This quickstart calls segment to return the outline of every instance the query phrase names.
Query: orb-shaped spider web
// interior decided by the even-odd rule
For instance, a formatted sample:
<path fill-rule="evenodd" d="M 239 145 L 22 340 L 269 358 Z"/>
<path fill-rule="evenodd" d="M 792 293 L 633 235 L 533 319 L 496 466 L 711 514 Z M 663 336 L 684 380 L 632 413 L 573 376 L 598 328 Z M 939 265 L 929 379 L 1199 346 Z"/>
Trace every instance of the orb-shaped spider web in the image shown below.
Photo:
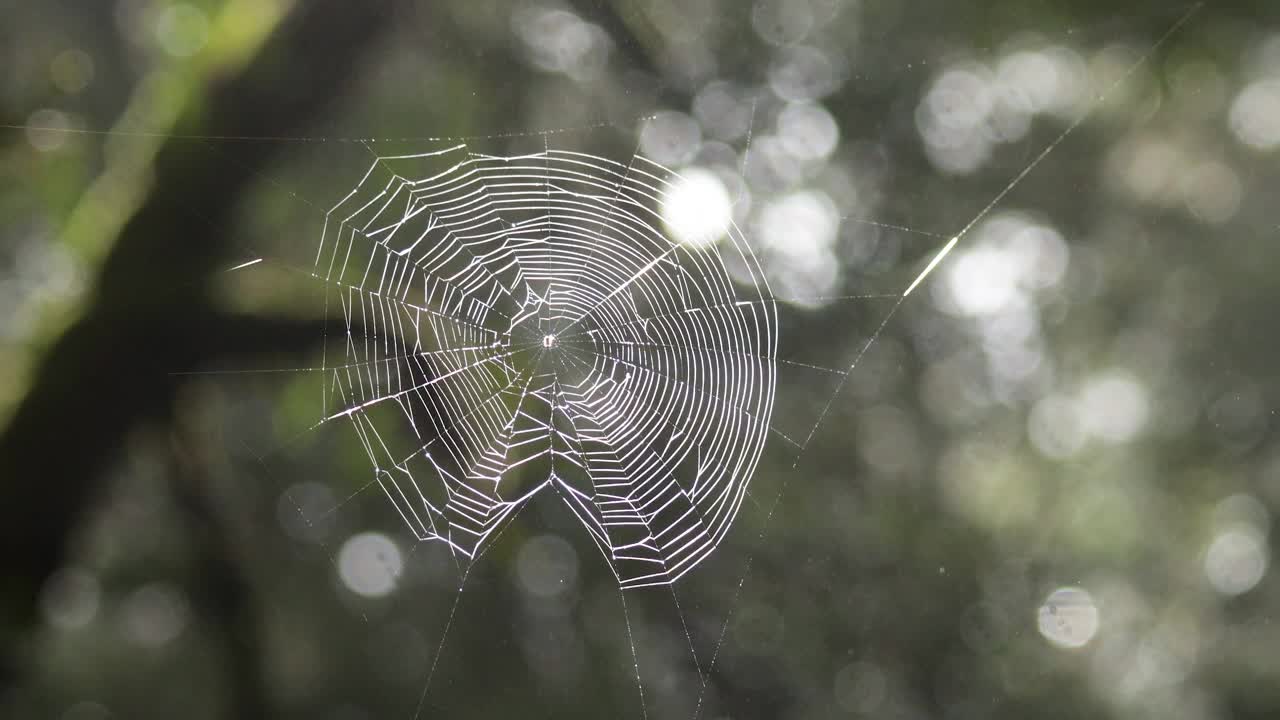
<path fill-rule="evenodd" d="M 314 267 L 346 324 L 342 362 L 329 361 L 327 419 L 349 418 L 371 462 L 377 483 L 418 540 L 445 542 L 456 555 L 474 559 L 505 521 L 536 493 L 556 493 L 582 523 L 624 588 L 672 583 L 707 557 L 723 539 L 739 510 L 768 434 L 776 384 L 777 314 L 763 274 L 743 236 L 731 223 L 720 237 L 677 237 L 662 220 L 681 187 L 679 176 L 637 155 L 626 164 L 582 153 L 551 150 L 512 158 L 477 154 L 462 145 L 428 153 L 377 157 L 355 187 L 328 212 Z"/>

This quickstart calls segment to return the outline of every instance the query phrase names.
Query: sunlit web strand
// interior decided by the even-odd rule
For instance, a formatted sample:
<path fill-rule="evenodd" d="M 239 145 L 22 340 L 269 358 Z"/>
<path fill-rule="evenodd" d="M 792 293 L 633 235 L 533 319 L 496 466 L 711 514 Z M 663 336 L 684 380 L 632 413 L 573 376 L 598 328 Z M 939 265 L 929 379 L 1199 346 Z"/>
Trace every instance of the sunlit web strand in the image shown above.
<path fill-rule="evenodd" d="M 470 142 L 555 136 L 622 126 L 618 122 L 603 120 L 592 124 L 538 130 L 510 131 L 470 135 L 384 136 L 357 137 L 352 136 L 215 135 L 154 131 L 121 127 L 101 129 L 25 124 L 0 123 L 0 129 L 19 130 L 30 130 L 79 135 L 137 137 L 204 142 L 283 143 L 306 143 L 363 144 L 426 142 Z M 654 117 L 651 113 L 634 117 L 632 122 L 646 121 Z"/>

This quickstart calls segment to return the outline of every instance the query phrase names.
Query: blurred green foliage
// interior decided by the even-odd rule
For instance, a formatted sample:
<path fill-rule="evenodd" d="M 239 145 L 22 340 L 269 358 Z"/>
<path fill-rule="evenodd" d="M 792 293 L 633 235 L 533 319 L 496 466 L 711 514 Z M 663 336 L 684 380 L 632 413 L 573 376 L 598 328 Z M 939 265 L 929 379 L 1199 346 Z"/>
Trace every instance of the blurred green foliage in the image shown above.
<path fill-rule="evenodd" d="M 773 437 L 734 530 L 712 558 L 673 589 L 620 593 L 589 541 L 559 503 L 535 501 L 459 584 L 446 550 L 414 543 L 379 493 L 349 427 L 318 422 L 323 379 L 308 371 L 245 372 L 317 366 L 321 344 L 263 351 L 252 366 L 212 354 L 176 382 L 171 423 L 138 423 L 101 475 L 91 508 L 68 536 L 64 567 L 42 584 L 37 625 L 9 649 L 24 670 L 0 695 L 5 717 L 241 717 L 247 711 L 294 718 L 483 717 L 1271 718 L 1280 712 L 1280 584 L 1272 567 L 1280 469 L 1276 432 L 1280 234 L 1280 13 L 1268 2 L 1203 5 L 862 0 L 405 2 L 333 115 L 315 118 L 305 137 L 218 140 L 211 90 L 240 73 L 254 73 L 284 97 L 298 85 L 256 55 L 292 7 L 283 1 L 26 3 L 0 1 L 0 315 L 0 408 L 15 408 L 58 335 L 92 310 L 97 279 L 122 227 L 159 184 L 151 161 L 167 144 L 185 144 L 193 160 L 248 161 L 268 146 L 280 156 L 238 199 L 227 267 L 259 257 L 264 263 L 214 278 L 213 305 L 264 316 L 324 320 L 324 295 L 305 275 L 327 210 L 358 180 L 374 152 L 423 151 L 464 136 L 480 153 L 538 152 L 546 145 L 624 158 L 637 150 L 677 168 L 710 168 L 728 179 L 740 225 L 763 252 L 780 298 L 862 297 L 782 304 L 782 358 L 852 371 L 846 377 L 781 368 L 775 427 L 803 439 L 831 400 L 804 453 Z M 368 532 L 390 539 L 402 567 L 385 597 L 364 597 L 343 581 L 343 550 Z M 187 283 L 159 261 L 129 267 L 148 294 Z M 965 232 L 953 253 L 899 306 L 900 294 L 950 236 Z M 556 572 L 566 590 L 539 595 L 529 577 Z M 48 453 L 76 453 L 79 437 L 48 437 Z M 183 201 L 190 224 L 202 224 L 206 196 Z M 42 483 L 39 477 L 1 477 L 3 485 Z"/>

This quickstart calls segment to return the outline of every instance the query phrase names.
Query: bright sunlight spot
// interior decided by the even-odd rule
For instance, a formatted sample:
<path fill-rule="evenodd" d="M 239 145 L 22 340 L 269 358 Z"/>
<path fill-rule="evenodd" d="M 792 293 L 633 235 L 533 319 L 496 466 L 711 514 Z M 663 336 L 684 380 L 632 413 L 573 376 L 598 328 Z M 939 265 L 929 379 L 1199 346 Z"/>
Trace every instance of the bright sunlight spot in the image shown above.
<path fill-rule="evenodd" d="M 681 242 L 692 247 L 701 247 L 713 244 L 722 238 L 728 232 L 732 219 L 732 205 L 729 194 L 723 182 L 713 172 L 697 167 L 685 170 L 668 191 L 661 208 L 662 219 L 670 232 Z"/>

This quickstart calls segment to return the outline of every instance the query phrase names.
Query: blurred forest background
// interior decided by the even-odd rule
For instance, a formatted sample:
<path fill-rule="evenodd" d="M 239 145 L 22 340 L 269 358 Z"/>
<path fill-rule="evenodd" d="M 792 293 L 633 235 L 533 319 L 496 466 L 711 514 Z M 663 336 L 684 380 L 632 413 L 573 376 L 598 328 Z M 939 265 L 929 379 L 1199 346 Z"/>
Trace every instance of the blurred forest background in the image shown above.
<path fill-rule="evenodd" d="M 329 2 L 230 0 L 0 1 L 0 697 L 2 718 L 495 718 L 1272 718 L 1280 716 L 1280 580 L 1270 564 L 1278 545 L 1280 298 L 1280 10 L 1272 0 L 1209 3 L 913 0 L 484 0 Z M 977 217 L 955 249 L 889 319 L 837 394 L 834 374 L 781 372 L 775 426 L 803 438 L 829 399 L 832 406 L 803 455 L 771 436 L 741 515 L 718 552 L 674 588 L 620 593 L 598 553 L 559 502 L 537 503 L 480 560 L 463 587 L 441 547 L 414 544 L 380 493 L 355 493 L 371 479 L 367 460 L 347 424 L 317 422 L 321 384 L 311 368 L 323 334 L 325 295 L 292 267 L 309 267 L 327 210 L 360 179 L 371 152 L 435 150 L 439 137 L 469 137 L 481 153 L 581 149 L 623 159 L 636 151 L 677 170 L 712 172 L 735 197 L 734 215 L 768 271 L 781 304 L 781 358 L 848 368 L 928 259 Z"/>

